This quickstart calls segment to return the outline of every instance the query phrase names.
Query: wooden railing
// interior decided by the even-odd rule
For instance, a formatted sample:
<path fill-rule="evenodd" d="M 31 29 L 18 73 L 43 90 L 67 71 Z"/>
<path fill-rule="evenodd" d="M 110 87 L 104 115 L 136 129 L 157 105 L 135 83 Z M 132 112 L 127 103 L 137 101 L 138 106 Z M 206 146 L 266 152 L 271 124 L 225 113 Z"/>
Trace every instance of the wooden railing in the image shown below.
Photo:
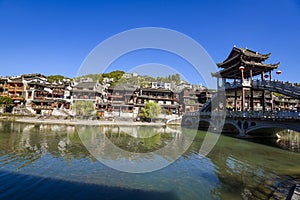
<path fill-rule="evenodd" d="M 272 92 L 276 92 L 298 99 L 300 99 L 300 87 L 295 85 L 295 84 L 285 82 L 277 81 L 269 81 L 263 80 L 265 81 L 254 80 L 252 84 L 252 87 L 257 89 L 268 90 Z M 243 84 L 235 82 L 237 83 L 226 83 L 225 85 L 225 89 L 232 89 L 237 88 L 243 86 L 241 85 Z"/>

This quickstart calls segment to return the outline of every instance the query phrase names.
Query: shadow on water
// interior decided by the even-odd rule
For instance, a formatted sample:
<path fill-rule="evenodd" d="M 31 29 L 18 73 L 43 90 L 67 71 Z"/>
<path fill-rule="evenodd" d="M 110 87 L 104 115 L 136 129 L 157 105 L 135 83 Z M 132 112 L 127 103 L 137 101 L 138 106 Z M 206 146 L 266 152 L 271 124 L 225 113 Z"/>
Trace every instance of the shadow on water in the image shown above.
<path fill-rule="evenodd" d="M 211 193 L 221 199 L 286 199 L 286 198 L 294 185 L 299 182 L 300 174 L 299 168 L 300 160 L 300 154 L 265 145 L 255 143 L 227 136 L 221 136 L 213 150 L 207 156 L 214 165 L 215 167 L 214 171 L 218 178 L 219 183 L 216 184 L 216 187 L 211 190 Z M 198 152 L 200 144 L 203 142 L 204 133 L 200 131 L 197 135 L 193 143 L 185 156 L 190 157 L 193 152 Z"/>
<path fill-rule="evenodd" d="M 277 133 L 277 134 L 279 138 L 278 139 L 264 138 L 259 138 L 247 139 L 250 141 L 256 143 L 263 144 L 269 146 L 278 148 L 286 150 L 293 152 L 300 153 L 300 133 L 298 132 L 287 129 L 286 129 Z"/>
<path fill-rule="evenodd" d="M 55 179 L 32 176 L 15 173 L 0 171 L 0 177 L 2 184 L 0 187 L 0 199 L 24 199 L 22 200 L 31 199 L 91 199 L 112 200 L 116 199 L 129 200 L 139 200 L 141 199 L 146 200 L 150 199 L 163 200 L 167 199 L 174 200 L 180 199 L 172 192 L 162 192 L 152 191 L 138 190 L 114 187 L 110 187 L 101 185 L 80 183 Z"/>

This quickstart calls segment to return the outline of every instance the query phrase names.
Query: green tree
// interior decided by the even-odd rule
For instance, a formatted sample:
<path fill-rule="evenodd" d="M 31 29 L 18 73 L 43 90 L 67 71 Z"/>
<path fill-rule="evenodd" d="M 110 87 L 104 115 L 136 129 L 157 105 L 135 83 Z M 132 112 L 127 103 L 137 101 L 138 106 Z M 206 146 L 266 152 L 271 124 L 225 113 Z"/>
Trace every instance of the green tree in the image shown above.
<path fill-rule="evenodd" d="M 161 112 L 161 108 L 159 104 L 156 102 L 148 102 L 146 103 L 144 108 L 142 108 L 141 113 L 141 117 L 146 119 L 150 119 L 152 121 L 153 118 L 157 118 Z"/>
<path fill-rule="evenodd" d="M 101 75 L 99 81 L 102 82 L 104 78 L 113 78 L 113 82 L 112 85 L 114 86 L 118 84 L 118 82 L 122 77 L 125 72 L 124 71 L 116 70 L 117 71 L 108 72 L 110 73 L 105 73 Z"/>
<path fill-rule="evenodd" d="M 181 80 L 180 77 L 180 75 L 178 74 L 173 75 L 171 76 L 171 80 L 175 82 L 177 84 L 179 84 Z"/>
<path fill-rule="evenodd" d="M 4 108 L 6 111 L 9 110 L 11 110 L 13 108 L 14 104 L 13 99 L 7 96 L 0 96 L 0 107 Z"/>
<path fill-rule="evenodd" d="M 91 115 L 94 110 L 95 110 L 94 107 L 94 103 L 92 101 L 76 100 L 75 103 L 76 115 Z"/>

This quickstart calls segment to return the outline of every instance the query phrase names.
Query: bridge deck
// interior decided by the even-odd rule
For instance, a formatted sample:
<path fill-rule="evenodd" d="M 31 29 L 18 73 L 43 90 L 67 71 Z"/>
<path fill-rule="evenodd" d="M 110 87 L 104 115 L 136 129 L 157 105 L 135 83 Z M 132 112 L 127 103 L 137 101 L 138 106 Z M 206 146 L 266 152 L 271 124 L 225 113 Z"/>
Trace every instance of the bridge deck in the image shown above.
<path fill-rule="evenodd" d="M 268 119 L 273 121 L 280 120 L 280 121 L 285 120 L 291 121 L 294 120 L 300 120 L 300 112 L 292 111 L 266 111 L 248 111 L 244 112 L 240 111 L 227 111 L 226 114 L 226 118 L 233 118 L 252 119 L 263 119 L 268 120 Z M 188 117 L 188 116 L 192 117 L 199 116 L 205 117 L 209 117 L 211 116 L 211 112 L 190 112 L 185 114 L 184 116 Z"/>

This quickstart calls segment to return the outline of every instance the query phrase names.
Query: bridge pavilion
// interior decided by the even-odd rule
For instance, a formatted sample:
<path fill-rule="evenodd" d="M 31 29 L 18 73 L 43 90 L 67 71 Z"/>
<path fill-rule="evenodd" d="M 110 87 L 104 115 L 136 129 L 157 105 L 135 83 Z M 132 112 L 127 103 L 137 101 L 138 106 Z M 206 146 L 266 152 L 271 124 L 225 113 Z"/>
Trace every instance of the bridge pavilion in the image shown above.
<path fill-rule="evenodd" d="M 274 110 L 274 106 L 272 93 L 268 92 L 268 97 L 266 99 L 267 91 L 255 87 L 255 84 L 268 80 L 272 81 L 272 72 L 277 69 L 280 63 L 272 64 L 264 63 L 270 57 L 271 53 L 266 54 L 262 54 L 248 49 L 242 48 L 233 47 L 227 59 L 220 63 L 217 63 L 217 66 L 222 69 L 218 72 L 212 73 L 212 76 L 217 78 L 217 83 L 218 87 L 224 86 L 226 91 L 227 107 L 230 107 L 236 111 L 239 110 L 244 111 L 253 110 L 265 110 L 268 102 L 270 109 Z M 231 104 L 228 104 L 228 100 L 232 98 Z M 281 73 L 280 71 L 276 71 L 277 74 Z"/>

